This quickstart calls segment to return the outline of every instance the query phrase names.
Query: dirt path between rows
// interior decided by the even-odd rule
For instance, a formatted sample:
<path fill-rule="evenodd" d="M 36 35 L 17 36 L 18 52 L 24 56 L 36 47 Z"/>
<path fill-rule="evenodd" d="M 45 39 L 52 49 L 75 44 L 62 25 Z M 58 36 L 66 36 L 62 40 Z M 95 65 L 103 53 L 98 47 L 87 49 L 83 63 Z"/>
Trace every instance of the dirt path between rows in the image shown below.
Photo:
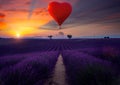
<path fill-rule="evenodd" d="M 65 67 L 63 63 L 63 59 L 61 55 L 59 55 L 58 61 L 57 61 L 54 72 L 52 76 L 52 78 L 48 79 L 48 81 L 43 85 L 68 85 L 66 79 Z"/>

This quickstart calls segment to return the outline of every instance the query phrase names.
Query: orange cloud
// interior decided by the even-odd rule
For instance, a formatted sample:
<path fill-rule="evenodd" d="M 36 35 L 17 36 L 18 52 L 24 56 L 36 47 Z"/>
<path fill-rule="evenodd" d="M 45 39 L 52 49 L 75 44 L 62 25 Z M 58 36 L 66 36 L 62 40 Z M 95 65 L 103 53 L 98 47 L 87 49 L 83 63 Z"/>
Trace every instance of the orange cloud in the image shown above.
<path fill-rule="evenodd" d="M 3 29 L 7 28 L 7 24 L 4 22 L 0 22 L 0 30 L 5 30 Z"/>
<path fill-rule="evenodd" d="M 6 15 L 2 13 L 0 13 L 0 18 L 4 18 Z"/>
<path fill-rule="evenodd" d="M 49 15 L 47 8 L 36 8 L 33 12 L 37 15 L 42 15 L 44 16 L 47 15 L 45 16 Z"/>

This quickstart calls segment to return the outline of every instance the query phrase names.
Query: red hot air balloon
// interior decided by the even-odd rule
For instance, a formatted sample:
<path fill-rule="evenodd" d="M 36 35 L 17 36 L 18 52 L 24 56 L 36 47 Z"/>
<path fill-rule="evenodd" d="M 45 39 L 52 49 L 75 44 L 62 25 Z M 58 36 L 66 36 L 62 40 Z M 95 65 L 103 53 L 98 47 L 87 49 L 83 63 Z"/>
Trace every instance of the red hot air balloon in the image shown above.
<path fill-rule="evenodd" d="M 51 15 L 58 24 L 60 27 L 63 23 L 68 17 L 70 15 L 72 11 L 72 7 L 69 3 L 65 2 L 63 3 L 55 2 L 51 2 L 48 7 L 49 14 Z"/>

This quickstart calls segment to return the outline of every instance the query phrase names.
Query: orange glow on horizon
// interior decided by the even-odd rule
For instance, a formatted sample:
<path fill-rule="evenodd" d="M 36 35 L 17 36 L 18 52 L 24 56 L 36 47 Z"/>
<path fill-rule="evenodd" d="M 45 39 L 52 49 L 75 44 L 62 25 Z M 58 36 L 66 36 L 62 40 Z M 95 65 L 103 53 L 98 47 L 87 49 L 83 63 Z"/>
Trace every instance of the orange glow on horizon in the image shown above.
<path fill-rule="evenodd" d="M 44 9 L 38 9 L 37 11 L 37 8 L 35 12 L 33 12 L 33 14 L 30 19 L 28 19 L 28 15 L 29 13 L 25 11 L 18 11 L 20 10 L 16 11 L 1 11 L 1 12 L 6 14 L 5 18 L 1 21 L 5 21 L 4 22 L 0 22 L 0 36 L 12 37 L 16 37 L 15 36 L 18 31 L 22 36 L 23 37 L 33 36 L 39 34 L 43 32 L 43 30 L 40 30 L 40 27 L 46 24 L 51 20 L 52 20 L 50 16 L 48 15 L 46 9 L 44 12 Z M 36 14 L 36 13 L 40 11 L 43 10 L 42 13 L 38 14 L 40 13 Z M 12 13 L 12 17 L 11 15 Z"/>
<path fill-rule="evenodd" d="M 43 32 L 43 30 L 40 30 L 40 27 L 45 24 L 49 22 L 49 20 L 39 20 L 33 19 L 29 20 L 25 19 L 24 20 L 20 19 L 11 19 L 11 21 L 10 21 L 5 24 L 0 24 L 4 33 L 0 33 L 3 34 L 9 37 L 13 37 L 17 34 L 15 33 L 19 33 L 23 36 L 21 37 L 26 37 L 30 35 L 33 35 L 34 37 L 34 34 L 38 33 L 36 34 Z M 5 27 L 7 26 L 5 26 L 7 23 L 8 27 L 6 29 Z"/>

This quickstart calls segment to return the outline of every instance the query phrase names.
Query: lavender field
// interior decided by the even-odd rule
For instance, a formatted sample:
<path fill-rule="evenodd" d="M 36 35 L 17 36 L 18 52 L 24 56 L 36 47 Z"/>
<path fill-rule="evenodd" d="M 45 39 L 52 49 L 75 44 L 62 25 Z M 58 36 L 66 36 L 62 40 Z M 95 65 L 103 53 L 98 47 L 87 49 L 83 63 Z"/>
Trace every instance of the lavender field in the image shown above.
<path fill-rule="evenodd" d="M 46 39 L 0 39 L 0 85 L 120 85 L 120 39 L 50 39 L 52 40 Z"/>

